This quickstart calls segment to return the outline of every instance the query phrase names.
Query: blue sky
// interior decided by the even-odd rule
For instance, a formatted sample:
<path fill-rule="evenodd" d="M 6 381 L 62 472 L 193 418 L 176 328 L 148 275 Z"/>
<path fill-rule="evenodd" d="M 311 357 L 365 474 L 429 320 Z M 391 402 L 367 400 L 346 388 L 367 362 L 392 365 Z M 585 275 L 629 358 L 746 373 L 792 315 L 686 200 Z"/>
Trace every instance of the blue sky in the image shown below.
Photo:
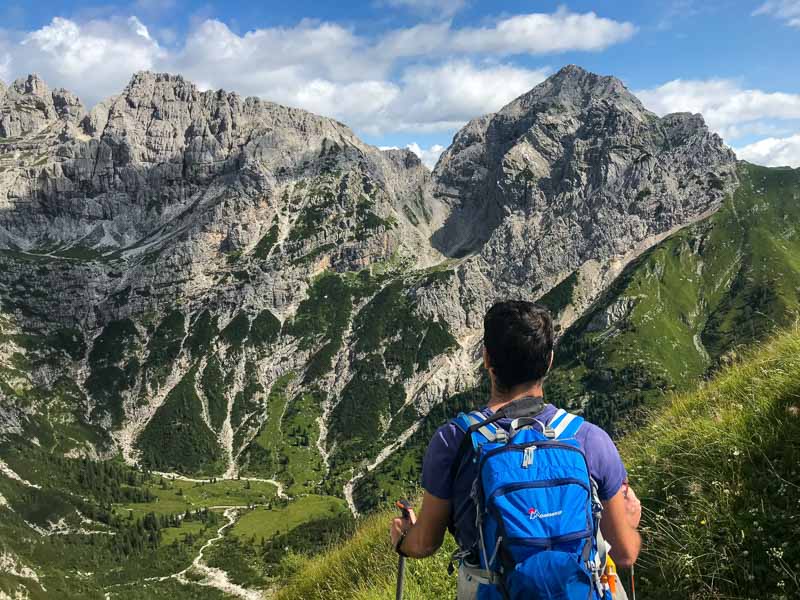
<path fill-rule="evenodd" d="M 294 0 L 290 2 L 197 2 L 186 0 L 141 0 L 129 2 L 40 1 L 36 3 L 4 2 L 0 8 L 0 78 L 6 81 L 37 71 L 53 87 L 68 87 L 90 105 L 123 89 L 132 72 L 142 69 L 179 72 L 205 89 L 221 87 L 330 115 L 352 126 L 365 141 L 381 146 L 411 146 L 430 165 L 467 119 L 496 110 L 568 62 L 618 77 L 658 114 L 681 110 L 703 112 L 711 126 L 743 157 L 760 163 L 800 165 L 800 0 L 651 0 L 647 2 L 553 2 L 541 0 L 375 0 L 364 2 Z"/>

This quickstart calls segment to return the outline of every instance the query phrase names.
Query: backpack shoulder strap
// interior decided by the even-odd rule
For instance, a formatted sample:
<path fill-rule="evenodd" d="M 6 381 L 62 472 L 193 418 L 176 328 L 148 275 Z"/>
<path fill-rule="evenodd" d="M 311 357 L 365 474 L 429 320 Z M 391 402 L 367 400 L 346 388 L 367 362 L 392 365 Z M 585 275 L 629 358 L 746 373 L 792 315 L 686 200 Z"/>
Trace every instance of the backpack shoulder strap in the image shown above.
<path fill-rule="evenodd" d="M 452 422 L 463 432 L 471 437 L 472 445 L 476 449 L 484 442 L 475 437 L 474 433 L 478 433 L 485 438 L 485 442 L 493 442 L 507 439 L 507 433 L 503 428 L 499 427 L 493 423 L 486 423 L 487 419 L 484 414 L 479 411 L 474 411 L 467 414 L 461 412 Z"/>
<path fill-rule="evenodd" d="M 558 409 L 548 424 L 548 428 L 552 429 L 555 439 L 564 439 L 573 438 L 585 420 L 581 417 L 568 412 L 563 409 Z"/>

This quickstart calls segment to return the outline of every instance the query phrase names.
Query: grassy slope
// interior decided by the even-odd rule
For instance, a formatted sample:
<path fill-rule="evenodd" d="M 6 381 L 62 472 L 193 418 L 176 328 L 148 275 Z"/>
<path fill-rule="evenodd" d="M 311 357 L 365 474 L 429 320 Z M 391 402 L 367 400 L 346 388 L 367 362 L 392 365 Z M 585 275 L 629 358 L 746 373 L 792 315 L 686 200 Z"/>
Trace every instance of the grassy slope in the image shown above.
<path fill-rule="evenodd" d="M 640 595 L 651 598 L 793 598 L 800 594 L 800 547 L 795 543 L 800 533 L 800 478 L 797 465 L 800 460 L 800 330 L 795 329 L 766 343 L 695 392 L 674 396 L 644 428 L 624 439 L 620 447 L 632 481 L 643 501 L 645 548 L 637 570 Z M 350 542 L 305 563 L 278 596 L 280 600 L 337 598 L 392 599 L 396 559 L 388 544 L 386 531 L 391 512 L 382 512 L 367 520 Z M 410 561 L 408 599 L 452 596 L 455 581 L 446 574 L 448 547 L 426 562 Z"/>
<path fill-rule="evenodd" d="M 218 506 L 242 506 L 250 504 L 262 504 L 274 498 L 277 490 L 273 484 L 259 481 L 219 480 L 212 483 L 183 481 L 154 477 L 153 483 L 148 488 L 155 498 L 152 502 L 130 502 L 118 505 L 123 514 L 132 510 L 135 517 L 143 516 L 149 512 L 157 514 L 173 514 Z"/>
<path fill-rule="evenodd" d="M 576 409 L 584 403 L 587 417 L 611 430 L 637 406 L 654 403 L 667 391 L 692 389 L 696 382 L 739 346 L 769 336 L 774 329 L 789 326 L 800 309 L 800 170 L 772 169 L 744 164 L 739 168 L 741 186 L 716 215 L 676 234 L 646 253 L 623 273 L 601 300 L 565 334 L 555 363 L 559 366 L 550 377 L 551 397 Z M 632 306 L 617 322 L 597 324 L 607 307 L 627 302 Z"/>
<path fill-rule="evenodd" d="M 231 534 L 242 539 L 253 537 L 257 539 L 269 539 L 280 533 L 285 533 L 310 520 L 314 520 L 329 514 L 336 514 L 347 510 L 345 503 L 340 499 L 327 496 L 310 495 L 301 497 L 284 507 L 269 510 L 259 509 L 251 511 L 238 520 L 231 530 Z"/>

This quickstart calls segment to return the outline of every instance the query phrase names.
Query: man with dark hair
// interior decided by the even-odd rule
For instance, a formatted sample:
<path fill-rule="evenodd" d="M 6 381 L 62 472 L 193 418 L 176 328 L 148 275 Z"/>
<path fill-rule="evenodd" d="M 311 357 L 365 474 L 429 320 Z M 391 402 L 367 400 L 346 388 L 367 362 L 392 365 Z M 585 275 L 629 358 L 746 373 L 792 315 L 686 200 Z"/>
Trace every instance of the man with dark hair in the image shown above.
<path fill-rule="evenodd" d="M 439 428 L 430 442 L 423 463 L 422 483 L 424 496 L 418 519 L 412 512 L 409 520 L 394 519 L 391 528 L 392 542 L 397 551 L 406 556 L 417 558 L 429 557 L 439 549 L 449 527 L 461 550 L 474 549 L 478 533 L 475 524 L 475 507 L 471 492 L 478 468 L 473 461 L 462 461 L 464 432 L 452 421 Z M 545 308 L 526 301 L 506 301 L 495 304 L 484 317 L 484 341 L 483 360 L 491 381 L 491 394 L 488 404 L 480 411 L 487 419 L 516 400 L 543 397 L 543 381 L 553 362 L 554 331 L 551 316 Z M 585 422 L 575 434 L 575 439 L 585 454 L 589 472 L 597 487 L 597 494 L 603 506 L 600 528 L 604 538 L 611 546 L 610 554 L 618 566 L 628 567 L 636 561 L 641 541 L 637 530 L 642 507 L 628 483 L 626 472 L 615 445 L 604 430 Z M 461 568 L 459 572 L 459 600 L 474 599 L 476 586 Z M 539 428 L 552 420 L 557 410 L 553 405 L 543 404 L 535 418 Z M 502 418 L 494 423 L 508 431 L 512 424 L 511 418 Z M 475 564 L 474 557 L 462 555 L 462 563 Z"/>

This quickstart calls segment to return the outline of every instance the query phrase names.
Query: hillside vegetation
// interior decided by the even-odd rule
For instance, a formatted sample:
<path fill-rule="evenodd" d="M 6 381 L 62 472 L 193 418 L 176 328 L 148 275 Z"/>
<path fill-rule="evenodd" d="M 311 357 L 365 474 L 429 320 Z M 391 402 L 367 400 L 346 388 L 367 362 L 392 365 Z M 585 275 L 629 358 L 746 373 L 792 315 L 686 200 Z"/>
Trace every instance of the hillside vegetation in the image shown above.
<path fill-rule="evenodd" d="M 551 381 L 551 396 L 574 409 L 584 408 L 588 419 L 618 434 L 637 407 L 660 403 L 664 391 L 688 392 L 722 360 L 726 360 L 741 346 L 767 338 L 774 331 L 791 325 L 800 307 L 800 170 L 767 168 L 740 162 L 738 170 L 740 186 L 714 215 L 682 230 L 650 249 L 629 266 L 592 308 L 567 331 L 560 344 Z"/>
<path fill-rule="evenodd" d="M 637 587 L 641 598 L 737 598 L 788 599 L 800 595 L 800 473 L 800 329 L 794 328 L 760 345 L 692 393 L 676 395 L 652 416 L 649 424 L 621 441 L 620 450 L 644 505 L 643 527 L 644 549 L 637 567 Z M 393 598 L 397 559 L 388 544 L 388 523 L 393 512 L 387 511 L 367 519 L 351 541 L 303 564 L 277 598 L 283 600 L 342 598 L 372 600 Z M 452 597 L 456 581 L 445 572 L 452 541 L 449 537 L 446 546 L 433 559 L 409 562 L 407 597 L 413 599 Z"/>

